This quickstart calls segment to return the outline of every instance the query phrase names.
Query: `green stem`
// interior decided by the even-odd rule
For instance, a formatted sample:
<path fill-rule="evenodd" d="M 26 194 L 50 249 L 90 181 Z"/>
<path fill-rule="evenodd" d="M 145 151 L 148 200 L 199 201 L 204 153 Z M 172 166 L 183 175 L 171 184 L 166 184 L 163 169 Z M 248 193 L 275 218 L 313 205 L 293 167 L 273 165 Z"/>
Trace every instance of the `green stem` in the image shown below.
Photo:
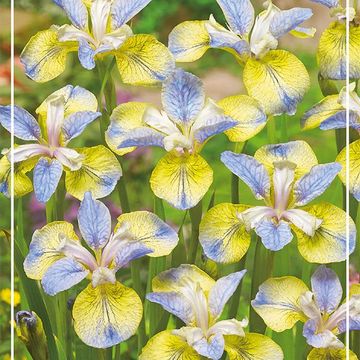
<path fill-rule="evenodd" d="M 281 117 L 280 126 L 281 126 L 280 133 L 281 142 L 285 143 L 286 142 L 288 141 L 287 121 L 287 118 L 285 114 L 284 113 Z"/>
<path fill-rule="evenodd" d="M 268 118 L 267 125 L 267 133 L 268 143 L 271 144 L 275 144 L 277 143 L 276 128 L 276 120 L 273 116 L 269 116 Z"/>
<path fill-rule="evenodd" d="M 231 202 L 234 204 L 238 204 L 239 202 L 239 177 L 236 175 L 232 173 L 231 176 Z M 242 142 L 244 143 L 235 143 L 234 148 L 234 152 L 237 153 L 242 153 L 244 150 L 246 146 L 247 142 Z"/>
<path fill-rule="evenodd" d="M 191 264 L 195 264 L 197 255 L 197 252 L 199 240 L 199 226 L 201 221 L 202 213 L 202 201 L 200 201 L 197 205 L 189 210 L 191 222 L 191 232 L 192 230 L 191 237 L 190 248 L 188 256 L 188 262 Z"/>

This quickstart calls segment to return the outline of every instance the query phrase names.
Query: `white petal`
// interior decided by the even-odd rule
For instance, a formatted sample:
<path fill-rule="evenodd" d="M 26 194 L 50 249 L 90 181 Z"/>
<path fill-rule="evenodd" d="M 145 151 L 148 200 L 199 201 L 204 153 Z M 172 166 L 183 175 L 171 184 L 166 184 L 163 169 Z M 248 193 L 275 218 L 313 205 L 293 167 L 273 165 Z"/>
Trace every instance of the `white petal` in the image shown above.
<path fill-rule="evenodd" d="M 282 215 L 282 217 L 288 220 L 293 223 L 296 227 L 303 231 L 303 232 L 309 236 L 314 236 L 315 232 L 320 226 L 322 222 L 322 220 L 317 218 L 314 216 L 303 210 L 299 209 L 293 209 L 285 211 Z"/>

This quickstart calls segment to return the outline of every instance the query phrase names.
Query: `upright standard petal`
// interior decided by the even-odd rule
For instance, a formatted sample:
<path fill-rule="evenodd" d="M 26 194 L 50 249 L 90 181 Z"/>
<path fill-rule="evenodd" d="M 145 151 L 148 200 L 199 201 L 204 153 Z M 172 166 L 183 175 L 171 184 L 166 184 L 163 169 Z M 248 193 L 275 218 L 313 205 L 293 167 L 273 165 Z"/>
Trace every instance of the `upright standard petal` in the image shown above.
<path fill-rule="evenodd" d="M 122 225 L 128 226 L 127 232 L 129 237 L 129 241 L 139 242 L 145 245 L 149 249 L 153 251 L 147 255 L 151 257 L 168 256 L 178 243 L 178 236 L 175 230 L 173 229 L 156 215 L 146 211 L 135 211 L 137 212 L 125 213 L 119 216 L 117 226 L 115 230 Z"/>
<path fill-rule="evenodd" d="M 56 27 L 51 27 L 50 29 L 38 32 L 37 34 L 32 37 L 25 47 L 21 54 L 20 59 L 25 68 L 25 73 L 33 80 L 39 82 L 46 82 L 55 78 L 61 74 L 65 69 L 67 54 L 71 51 L 77 51 L 77 44 L 74 42 L 65 42 L 63 43 L 58 40 L 58 32 Z"/>
<path fill-rule="evenodd" d="M 35 196 L 36 196 L 37 200 L 44 203 L 48 201 L 55 191 L 57 187 L 63 172 L 63 168 L 61 164 L 58 160 L 54 159 L 51 160 L 47 158 L 40 158 L 34 169 L 33 179 Z"/>
<path fill-rule="evenodd" d="M 268 52 L 262 59 L 249 59 L 246 63 L 243 74 L 244 78 L 244 83 L 249 95 L 259 101 L 268 115 L 279 115 L 285 113 L 292 115 L 296 112 L 297 106 L 310 86 L 310 80 L 308 72 L 302 62 L 289 52 L 282 50 L 273 50 Z"/>
<path fill-rule="evenodd" d="M 314 199 L 321 195 L 330 185 L 334 179 L 341 169 L 341 165 L 335 162 L 334 163 L 324 164 L 317 165 L 313 167 L 309 173 L 305 175 L 296 182 L 294 186 L 295 205 L 302 206 L 307 204 Z"/>
<path fill-rule="evenodd" d="M 121 77 L 124 83 L 135 85 L 152 85 L 163 81 L 171 74 L 174 69 L 175 65 L 173 57 L 167 48 L 154 37 L 151 35 L 134 35 L 126 40 L 120 48 L 114 52 Z"/>
<path fill-rule="evenodd" d="M 198 154 L 179 156 L 172 152 L 166 155 L 159 161 L 151 175 L 150 182 L 151 187 L 156 196 L 167 201 L 176 208 L 183 210 L 189 209 L 195 206 L 204 196 L 212 183 L 213 177 L 213 171 L 205 160 Z"/>
<path fill-rule="evenodd" d="M 329 8 L 333 8 L 338 6 L 339 4 L 339 0 L 312 0 L 312 1 L 323 5 L 328 7 Z"/>
<path fill-rule="evenodd" d="M 111 218 L 110 213 L 107 207 L 101 202 L 92 198 L 91 192 L 86 192 L 79 208 L 78 215 L 78 220 L 79 228 L 84 239 L 91 248 L 97 250 L 103 247 L 109 239 L 111 231 Z"/>
<path fill-rule="evenodd" d="M 14 117 L 13 126 L 14 136 L 20 139 L 27 141 L 31 140 L 36 141 L 41 137 L 41 131 L 39 126 L 37 122 L 33 116 L 24 109 L 18 106 L 14 105 Z M 11 105 L 6 106 L 0 106 L 0 123 L 7 131 L 11 132 Z"/>
<path fill-rule="evenodd" d="M 291 276 L 285 276 L 287 277 L 271 278 L 266 281 L 260 286 L 255 298 L 251 303 L 254 309 L 264 321 L 268 327 L 275 331 L 280 332 L 292 328 L 297 321 L 306 321 L 307 319 L 300 307 L 300 296 L 310 290 L 303 281 Z"/>
<path fill-rule="evenodd" d="M 196 76 L 181 69 L 177 69 L 163 84 L 162 93 L 162 101 L 164 109 L 168 116 L 179 124 L 185 124 L 190 122 L 196 118 L 204 107 L 205 103 L 205 94 L 201 80 Z"/>
<path fill-rule="evenodd" d="M 229 170 L 239 177 L 251 189 L 254 195 L 258 199 L 262 199 L 267 198 L 270 194 L 270 180 L 269 175 L 265 167 L 254 158 L 248 155 L 242 154 L 238 154 L 228 151 L 226 151 L 221 154 L 221 160 Z"/>
<path fill-rule="evenodd" d="M 246 231 L 245 225 L 240 216 L 241 213 L 248 208 L 248 206 L 242 205 L 237 205 L 226 203 L 213 206 L 205 215 L 200 223 L 199 240 L 206 256 L 215 261 L 221 263 L 233 263 L 239 261 L 246 253 L 250 245 L 251 238 L 250 233 Z"/>
<path fill-rule="evenodd" d="M 151 0 L 114 0 L 112 4 L 111 10 L 111 14 L 112 24 L 113 29 L 116 29 L 127 23 L 129 21 L 139 12 L 150 3 Z"/>
<path fill-rule="evenodd" d="M 75 150 L 84 157 L 81 168 L 75 171 L 66 171 L 65 183 L 67 191 L 73 196 L 81 200 L 83 197 L 86 191 L 91 191 L 93 198 L 101 198 L 106 196 L 112 192 L 122 174 L 122 171 L 119 163 L 113 153 L 102 145 L 89 148 L 80 148 Z"/>
<path fill-rule="evenodd" d="M 117 282 L 113 284 L 109 283 L 100 285 L 94 288 L 91 283 L 79 294 L 75 300 L 73 308 L 73 315 L 75 332 L 85 344 L 97 348 L 107 348 L 116 345 L 134 335 L 141 321 L 143 309 L 141 301 L 135 291 Z"/>
<path fill-rule="evenodd" d="M 88 14 L 86 6 L 82 0 L 55 0 L 56 4 L 60 6 L 64 10 L 71 21 L 77 28 L 81 29 L 85 29 L 87 26 L 88 18 Z"/>
<path fill-rule="evenodd" d="M 63 245 L 64 237 L 78 242 L 77 236 L 71 224 L 63 221 L 56 221 L 48 224 L 34 232 L 32 238 L 29 248 L 29 252 L 24 261 L 24 269 L 28 277 L 36 280 L 40 280 L 51 265 L 65 256 L 59 251 Z"/>
<path fill-rule="evenodd" d="M 343 210 L 329 203 L 321 203 L 314 205 L 305 207 L 302 209 L 318 218 L 322 220 L 320 227 L 315 232 L 314 236 L 310 236 L 299 230 L 295 226 L 293 229 L 297 236 L 298 244 L 298 248 L 301 254 L 307 261 L 323 264 L 344 261 L 346 257 L 347 240 L 349 244 L 350 255 L 355 249 L 356 229 L 353 219 L 349 218 L 350 229 L 348 241 L 346 234 L 346 229 L 347 215 Z"/>

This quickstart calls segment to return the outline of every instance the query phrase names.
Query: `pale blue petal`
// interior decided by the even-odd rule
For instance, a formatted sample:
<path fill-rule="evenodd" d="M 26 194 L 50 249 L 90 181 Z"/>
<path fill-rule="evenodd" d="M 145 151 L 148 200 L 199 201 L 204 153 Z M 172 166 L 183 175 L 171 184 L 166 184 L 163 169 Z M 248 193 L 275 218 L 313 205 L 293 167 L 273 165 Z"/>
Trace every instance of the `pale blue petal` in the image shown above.
<path fill-rule="evenodd" d="M 196 118 L 205 105 L 205 96 L 203 86 L 201 80 L 194 75 L 187 72 L 181 69 L 176 69 L 174 73 L 167 78 L 163 85 L 162 92 L 162 101 L 165 112 L 169 115 L 170 118 L 179 123 L 186 123 Z"/>
<path fill-rule="evenodd" d="M 94 59 L 95 53 L 91 46 L 90 45 L 86 40 L 80 38 L 78 41 L 79 42 L 78 57 L 81 64 L 85 69 L 90 70 L 94 69 L 95 67 L 95 61 Z"/>
<path fill-rule="evenodd" d="M 44 290 L 47 294 L 53 296 L 60 292 L 68 289 L 85 279 L 89 272 L 84 266 L 72 258 L 66 257 L 57 261 L 52 265 L 48 269 L 45 273 L 42 279 L 41 283 Z"/>
<path fill-rule="evenodd" d="M 237 288 L 241 280 L 245 274 L 247 270 L 241 270 L 243 271 L 236 272 L 221 278 L 217 280 L 215 284 L 211 289 L 209 293 L 208 302 L 210 312 L 214 318 L 218 318 L 221 314 L 227 302 L 233 294 Z"/>
<path fill-rule="evenodd" d="M 343 291 L 338 277 L 336 273 L 332 270 L 323 265 L 319 266 L 311 278 L 312 291 L 314 294 L 316 303 L 321 311 L 325 313 L 330 313 L 335 310 L 339 305 L 342 297 Z"/>
<path fill-rule="evenodd" d="M 309 173 L 305 175 L 296 182 L 294 186 L 295 205 L 302 206 L 307 204 L 314 199 L 321 195 L 330 185 L 334 179 L 341 170 L 342 166 L 338 163 L 334 162 L 335 163 L 322 164 L 314 166 Z"/>
<path fill-rule="evenodd" d="M 306 339 L 307 343 L 315 348 L 327 348 L 329 345 L 329 343 L 333 342 L 333 339 L 335 336 L 332 332 L 328 330 L 324 330 L 323 332 L 318 332 L 317 329 L 317 321 L 313 319 L 307 321 L 304 325 L 303 330 L 303 335 Z"/>
<path fill-rule="evenodd" d="M 147 255 L 153 252 L 153 250 L 147 247 L 147 246 L 140 242 L 131 242 L 124 241 L 122 246 L 120 248 L 115 256 L 115 265 L 118 269 L 125 266 L 132 261 Z"/>
<path fill-rule="evenodd" d="M 291 242 L 293 236 L 289 224 L 284 221 L 280 221 L 277 225 L 270 219 L 263 219 L 257 226 L 255 229 L 256 234 L 260 237 L 263 244 L 268 250 L 275 251 L 281 250 L 284 246 Z"/>
<path fill-rule="evenodd" d="M 201 340 L 197 341 L 193 344 L 193 348 L 201 355 L 213 360 L 219 360 L 222 356 L 224 352 L 225 343 L 223 335 L 219 333 L 218 333 L 211 337 L 209 343 L 206 338 L 202 338 Z"/>
<path fill-rule="evenodd" d="M 308 8 L 291 8 L 293 9 L 285 10 L 281 11 L 275 14 L 270 26 L 270 31 L 275 38 L 278 38 L 286 34 L 311 17 L 313 14 L 312 10 Z"/>
<path fill-rule="evenodd" d="M 214 117 L 209 118 L 208 123 L 200 128 L 195 132 L 194 137 L 199 143 L 202 143 L 212 136 L 219 134 L 239 124 L 238 122 L 229 117 L 214 114 Z"/>
<path fill-rule="evenodd" d="M 251 29 L 254 22 L 255 12 L 250 0 L 217 0 L 218 3 L 222 10 L 229 25 L 233 32 L 241 35 L 249 33 Z"/>
<path fill-rule="evenodd" d="M 54 2 L 64 10 L 69 18 L 73 24 L 75 26 L 80 29 L 84 29 L 87 27 L 88 19 L 88 14 L 87 9 L 83 1 L 81 0 L 54 0 Z"/>
<path fill-rule="evenodd" d="M 174 315 L 180 319 L 187 325 L 192 320 L 194 315 L 192 307 L 185 297 L 176 292 L 153 292 L 155 293 L 150 293 L 146 295 L 147 300 L 159 304 L 167 311 Z"/>
<path fill-rule="evenodd" d="M 233 49 L 240 55 L 250 54 L 250 48 L 248 42 L 244 40 L 240 40 L 240 38 L 238 41 L 232 40 L 225 36 L 221 36 L 221 33 L 209 33 L 210 39 L 210 47 L 215 48 L 231 48 Z"/>
<path fill-rule="evenodd" d="M 322 130 L 326 130 L 337 129 L 346 128 L 347 124 L 346 114 L 346 110 L 343 110 L 338 112 L 332 116 L 331 116 L 325 120 L 320 124 L 320 129 Z M 350 111 L 349 116 L 349 126 L 354 129 L 358 131 L 360 130 L 360 124 L 358 115 L 354 112 Z"/>
<path fill-rule="evenodd" d="M 38 201 L 44 203 L 48 201 L 55 191 L 58 185 L 60 179 L 62 175 L 63 169 L 62 164 L 58 160 L 54 159 L 40 158 L 34 169 L 33 178 L 34 189 L 35 195 Z"/>
<path fill-rule="evenodd" d="M 321 4 L 326 6 L 330 8 L 334 8 L 339 6 L 339 0 L 312 0 L 313 2 Z"/>
<path fill-rule="evenodd" d="M 150 3 L 151 0 L 114 0 L 111 11 L 112 23 L 113 28 L 116 29 L 127 23 L 129 21 L 139 12 L 146 6 Z"/>
<path fill-rule="evenodd" d="M 239 177 L 243 181 L 248 185 L 257 199 L 262 199 L 268 197 L 270 193 L 270 180 L 269 175 L 265 167 L 255 159 L 248 155 L 242 154 L 238 154 L 228 151 L 226 151 L 221 154 L 221 160 L 229 170 Z"/>
<path fill-rule="evenodd" d="M 140 147 L 145 146 L 156 146 L 163 147 L 163 143 L 164 135 L 157 131 L 151 128 L 145 127 L 140 127 L 132 130 L 122 133 L 122 141 L 117 145 L 118 149 L 136 146 Z M 112 135 L 110 131 L 112 130 L 120 130 L 113 127 L 107 132 L 110 138 Z"/>
<path fill-rule="evenodd" d="M 72 114 L 65 118 L 63 123 L 62 130 L 64 136 L 64 140 L 67 142 L 76 137 L 80 135 L 88 125 L 102 115 L 100 112 L 84 111 L 80 111 L 82 112 L 77 112 Z"/>
<path fill-rule="evenodd" d="M 15 105 L 14 106 L 14 124 L 13 128 L 14 132 L 14 136 L 20 139 L 25 140 L 38 140 L 41 136 L 41 131 L 39 126 L 37 122 L 33 116 L 24 109 Z M 11 132 L 11 105 L 6 106 L 0 106 L 0 123 L 7 131 Z"/>
<path fill-rule="evenodd" d="M 79 228 L 84 239 L 90 247 L 97 250 L 101 248 L 105 245 L 109 238 L 111 233 L 111 218 L 110 213 L 107 207 L 101 202 L 92 198 L 91 192 L 86 192 L 80 206 L 78 213 L 78 220 Z"/>
<path fill-rule="evenodd" d="M 349 322 L 349 331 L 360 330 L 360 318 L 359 314 L 357 317 L 352 317 L 350 313 Z M 339 333 L 343 333 L 346 332 L 347 324 L 346 319 L 343 319 L 345 320 L 341 320 L 338 324 L 338 327 Z"/>

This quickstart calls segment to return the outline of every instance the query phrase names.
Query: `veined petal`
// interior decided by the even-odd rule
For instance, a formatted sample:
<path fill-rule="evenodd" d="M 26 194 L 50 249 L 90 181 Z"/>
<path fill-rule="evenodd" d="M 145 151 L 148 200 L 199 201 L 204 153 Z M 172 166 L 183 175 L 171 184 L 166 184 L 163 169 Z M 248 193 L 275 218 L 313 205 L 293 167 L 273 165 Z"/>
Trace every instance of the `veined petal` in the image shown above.
<path fill-rule="evenodd" d="M 312 275 L 311 280 L 312 291 L 314 294 L 316 302 L 321 312 L 329 314 L 338 308 L 341 300 L 343 292 L 341 284 L 337 275 L 333 270 L 322 265 L 318 267 L 314 274 Z"/>
<path fill-rule="evenodd" d="M 207 21 L 185 21 L 176 26 L 169 35 L 169 39 L 168 43 L 169 49 L 177 62 L 192 62 L 201 58 L 210 47 L 210 36 L 206 28 Z"/>
<path fill-rule="evenodd" d="M 127 233 L 130 241 L 138 242 L 144 244 L 149 249 L 153 251 L 147 255 L 151 257 L 168 256 L 178 243 L 178 236 L 175 230 L 173 229 L 156 215 L 146 211 L 136 211 L 129 213 L 124 213 L 118 217 L 118 223 L 115 230 L 123 225 L 128 226 Z"/>
<path fill-rule="evenodd" d="M 38 201 L 44 203 L 48 201 L 55 191 L 57 187 L 63 172 L 63 168 L 60 162 L 56 159 L 40 158 L 36 165 L 34 169 L 33 178 L 34 189 L 35 195 Z"/>
<path fill-rule="evenodd" d="M 317 218 L 323 220 L 320 226 L 315 232 L 314 236 L 310 236 L 299 230 L 295 227 L 293 229 L 297 236 L 298 242 L 298 248 L 301 254 L 307 261 L 319 263 L 323 264 L 343 261 L 346 257 L 346 245 L 349 240 L 349 244 L 350 254 L 354 251 L 356 235 L 356 229 L 353 220 L 349 217 L 350 227 L 349 239 L 347 240 L 346 233 L 346 213 L 341 209 L 329 203 L 322 203 L 305 207 L 304 206 L 303 210 L 313 215 Z"/>
<path fill-rule="evenodd" d="M 285 276 L 287 277 L 271 278 L 267 280 L 260 286 L 255 298 L 251 303 L 254 309 L 264 321 L 268 327 L 277 332 L 281 332 L 287 329 L 291 329 L 298 320 L 305 322 L 307 319 L 303 313 L 300 306 L 300 296 L 310 290 L 303 281 L 291 276 Z"/>
<path fill-rule="evenodd" d="M 79 42 L 78 57 L 81 64 L 85 69 L 90 70 L 94 69 L 96 65 L 95 62 L 95 52 L 93 48 L 91 46 L 88 41 L 82 38 L 79 38 L 78 41 Z"/>
<path fill-rule="evenodd" d="M 249 95 L 259 101 L 265 110 L 266 114 L 274 115 L 278 115 L 285 113 L 292 115 L 296 112 L 297 105 L 303 98 L 310 85 L 310 79 L 307 71 L 304 65 L 292 54 L 283 50 L 273 50 L 266 53 L 266 55 L 260 59 L 249 59 L 246 63 L 243 74 L 244 78 L 244 83 Z M 296 73 L 296 78 L 292 75 Z"/>
<path fill-rule="evenodd" d="M 24 269 L 28 277 L 32 279 L 41 280 L 45 273 L 52 264 L 64 257 L 64 254 L 59 251 L 63 244 L 63 238 L 65 237 L 78 242 L 77 236 L 71 224 L 63 221 L 56 221 L 48 224 L 34 232 L 32 238 L 29 248 L 29 252 L 24 261 Z"/>
<path fill-rule="evenodd" d="M 270 360 L 283 360 L 284 356 L 281 347 L 275 343 L 272 339 L 264 335 L 255 333 L 247 333 L 244 337 L 236 336 L 225 336 L 225 350 L 229 356 L 229 360 L 259 360 L 263 359 Z"/>
<path fill-rule="evenodd" d="M 172 75 L 167 78 L 163 85 L 162 92 L 162 101 L 164 109 L 168 116 L 174 121 L 180 124 L 185 124 L 191 122 L 198 116 L 205 105 L 205 94 L 201 80 L 196 76 L 181 69 L 177 69 Z"/>
<path fill-rule="evenodd" d="M 149 127 L 141 126 L 142 127 L 135 128 L 122 134 L 121 139 L 117 146 L 119 150 L 139 147 L 150 146 L 155 146 L 164 147 L 164 135 L 157 131 Z"/>
<path fill-rule="evenodd" d="M 71 21 L 75 26 L 81 29 L 83 29 L 87 27 L 88 19 L 88 14 L 86 6 L 82 0 L 55 0 L 56 4 L 60 6 L 64 10 Z"/>
<path fill-rule="evenodd" d="M 174 69 L 175 65 L 173 57 L 167 48 L 152 35 L 134 35 L 126 40 L 120 48 L 114 52 L 121 77 L 124 83 L 135 85 L 152 85 L 163 81 L 171 74 Z"/>
<path fill-rule="evenodd" d="M 18 138 L 26 141 L 30 140 L 37 141 L 41 136 L 41 131 L 39 126 L 37 122 L 33 116 L 24 109 L 18 106 L 14 105 L 14 117 L 13 126 L 14 136 Z M 11 132 L 11 105 L 6 106 L 0 106 L 0 124 L 9 132 Z"/>
<path fill-rule="evenodd" d="M 221 8 L 225 16 L 226 20 L 230 27 L 235 33 L 240 35 L 244 35 L 249 33 L 252 27 L 254 22 L 255 12 L 250 0 L 237 1 L 235 0 L 217 0 L 217 2 Z"/>
<path fill-rule="evenodd" d="M 340 171 L 342 167 L 339 163 L 335 162 L 334 163 L 322 164 L 314 166 L 309 173 L 300 178 L 294 185 L 295 205 L 302 206 L 307 204 L 314 199 L 321 195 L 330 185 L 336 176 Z"/>
<path fill-rule="evenodd" d="M 267 198 L 270 194 L 270 180 L 268 172 L 267 173 L 266 168 L 253 157 L 243 154 L 238 154 L 228 151 L 226 151 L 221 154 L 221 160 L 229 170 L 239 177 L 251 189 L 254 195 L 258 199 L 262 199 Z"/>
<path fill-rule="evenodd" d="M 77 44 L 74 42 L 65 42 L 63 43 L 58 40 L 58 29 L 55 27 L 51 27 L 50 29 L 38 32 L 37 34 L 32 37 L 23 50 L 20 57 L 21 61 L 25 68 L 26 75 L 38 82 L 46 82 L 55 78 L 61 74 L 65 70 L 67 54 L 71 51 L 77 51 Z"/>
<path fill-rule="evenodd" d="M 151 338 L 142 350 L 142 352 L 139 356 L 139 360 L 146 360 L 151 359 L 166 360 L 174 358 L 177 360 L 200 360 L 200 355 L 190 346 L 184 341 L 182 337 L 172 334 L 171 330 L 166 330 L 157 334 Z"/>
<path fill-rule="evenodd" d="M 38 156 L 41 155 L 45 155 L 50 156 L 50 152 L 48 147 L 43 145 L 38 144 L 34 143 L 36 144 L 27 144 L 16 146 L 13 150 L 13 159 L 14 163 L 25 161 Z M 10 153 L 8 153 L 7 156 L 10 161 Z"/>
<path fill-rule="evenodd" d="M 125 24 L 129 21 L 139 12 L 150 3 L 151 0 L 114 0 L 112 4 L 111 10 L 111 14 L 112 26 L 115 29 L 120 27 Z"/>
<path fill-rule="evenodd" d="M 87 277 L 89 271 L 83 265 L 72 258 L 68 257 L 65 257 L 53 263 L 47 270 L 43 276 L 41 283 L 44 290 L 47 294 L 52 296 L 62 291 L 69 289 L 73 286 L 77 284 Z"/>
<path fill-rule="evenodd" d="M 167 201 L 176 208 L 183 210 L 189 209 L 197 204 L 207 192 L 213 180 L 213 171 L 205 160 L 198 154 L 179 156 L 172 152 L 166 155 L 159 161 L 151 175 L 150 182 L 151 187 L 156 196 Z"/>
<path fill-rule="evenodd" d="M 135 334 L 142 317 L 143 310 L 141 301 L 135 291 L 122 285 L 118 281 L 113 284 L 108 283 L 100 285 L 94 288 L 91 283 L 77 297 L 74 302 L 73 311 L 74 327 L 77 334 L 84 343 L 90 346 L 98 348 L 107 348 L 119 344 Z"/>
<path fill-rule="evenodd" d="M 347 354 L 346 356 L 347 351 L 344 347 L 344 349 L 330 348 L 313 348 L 307 357 L 307 360 L 342 360 L 346 359 Z M 349 354 L 349 360 L 358 360 L 358 358 L 350 349 Z"/>
<path fill-rule="evenodd" d="M 246 270 L 241 270 L 243 271 L 236 272 L 223 277 L 217 280 L 215 284 L 211 289 L 208 296 L 208 304 L 210 313 L 214 319 L 217 319 L 221 314 L 226 304 L 230 298 L 236 290 L 239 284 L 246 272 Z"/>
<path fill-rule="evenodd" d="M 142 257 L 148 255 L 154 251 L 142 243 L 130 241 L 121 241 L 121 246 L 117 247 L 117 252 L 114 258 L 114 264 L 116 268 L 121 268 L 125 266 L 134 260 Z"/>
<path fill-rule="evenodd" d="M 225 344 L 222 334 L 218 333 L 215 333 L 211 338 L 207 339 L 204 337 L 193 343 L 193 348 L 201 355 L 211 359 L 218 360 L 221 358 L 224 352 Z M 198 330 L 201 332 L 201 329 Z"/>
<path fill-rule="evenodd" d="M 231 128 L 225 132 L 231 142 L 244 142 L 257 134 L 265 127 L 267 118 L 258 101 L 246 95 L 238 95 L 236 96 L 231 96 L 223 99 L 218 102 L 218 105 L 223 109 L 226 116 L 230 117 L 237 122 L 236 126 Z"/>
<path fill-rule="evenodd" d="M 338 6 L 339 4 L 339 0 L 311 0 L 314 2 L 321 4 L 330 8 L 333 8 Z"/>
<path fill-rule="evenodd" d="M 272 175 L 274 170 L 274 163 L 283 161 L 287 161 L 296 164 L 295 173 L 295 180 L 310 172 L 313 166 L 317 165 L 318 163 L 316 156 L 311 147 L 304 141 L 292 141 L 280 144 L 268 145 L 263 146 L 257 150 L 254 156 L 255 159 L 264 165 L 270 175 Z"/>
<path fill-rule="evenodd" d="M 348 127 L 347 126 L 347 119 L 346 110 L 344 110 L 339 112 L 325 120 L 320 124 L 320 129 L 323 130 L 339 129 Z M 356 112 L 350 111 L 349 118 L 349 126 L 357 131 L 360 131 L 360 121 L 359 116 Z"/>
<path fill-rule="evenodd" d="M 250 245 L 251 236 L 249 232 L 247 232 L 244 223 L 238 215 L 248 208 L 247 206 L 224 203 L 212 207 L 204 216 L 200 224 L 199 240 L 206 256 L 214 261 L 222 263 L 233 263 L 239 261 L 246 253 Z"/>
<path fill-rule="evenodd" d="M 93 198 L 101 198 L 106 196 L 112 192 L 122 174 L 122 171 L 119 163 L 113 153 L 102 145 L 101 145 L 89 148 L 79 148 L 75 150 L 80 154 L 84 156 L 81 168 L 75 171 L 66 171 L 65 185 L 67 190 L 70 194 L 78 199 L 82 199 L 86 191 L 91 191 Z"/>
<path fill-rule="evenodd" d="M 108 208 L 101 202 L 92 198 L 91 192 L 86 192 L 79 208 L 78 213 L 78 224 L 83 238 L 91 248 L 97 250 L 103 247 L 109 239 L 111 232 L 111 217 Z"/>

